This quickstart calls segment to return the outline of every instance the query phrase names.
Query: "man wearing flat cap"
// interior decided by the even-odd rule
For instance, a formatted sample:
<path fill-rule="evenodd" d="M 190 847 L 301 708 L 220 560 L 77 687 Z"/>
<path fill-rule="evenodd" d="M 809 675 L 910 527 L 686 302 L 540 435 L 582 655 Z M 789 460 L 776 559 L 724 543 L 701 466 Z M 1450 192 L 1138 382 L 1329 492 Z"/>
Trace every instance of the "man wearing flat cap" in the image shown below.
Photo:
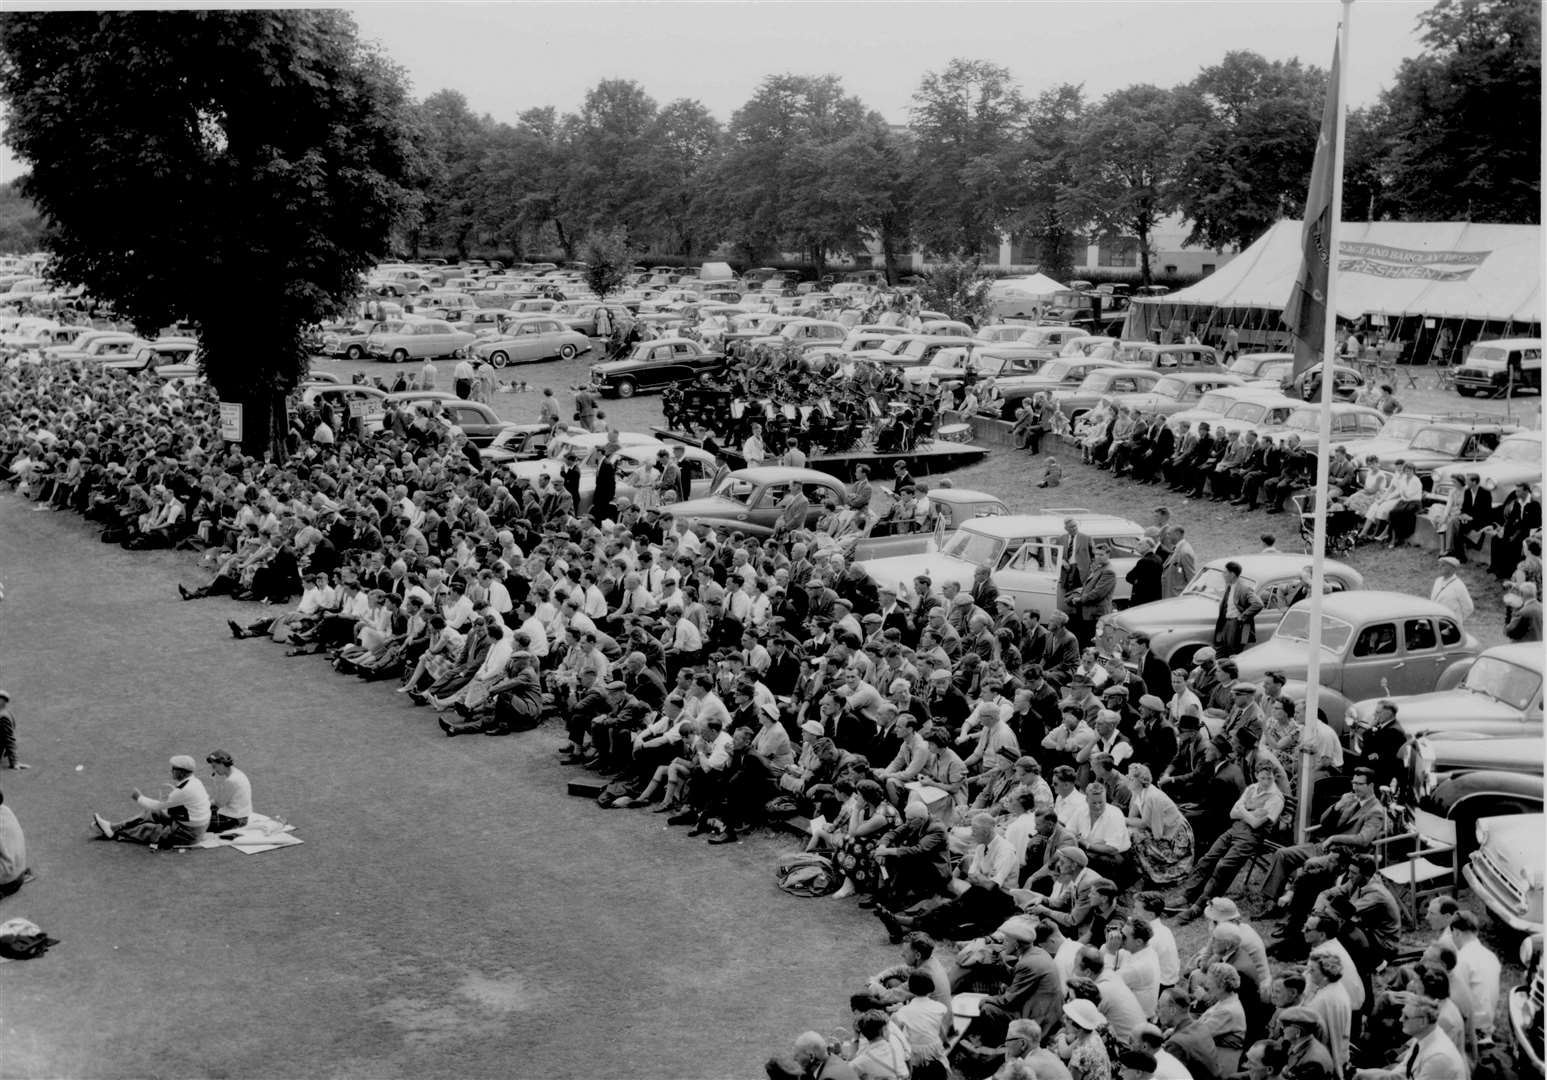
<path fill-rule="evenodd" d="M 1330 1078 L 1340 1075 L 1334 1068 L 1330 1053 L 1322 1041 L 1323 1032 L 1320 1020 L 1313 1010 L 1304 1006 L 1291 1006 L 1280 1011 L 1277 1018 L 1283 1028 L 1286 1057 L 1280 1075 L 1287 1074 L 1293 1068 L 1309 1063 L 1323 1070 L 1320 1075 Z M 1312 1070 L 1303 1070 L 1296 1075 L 1317 1075 Z"/>
<path fill-rule="evenodd" d="M 196 765 L 192 757 L 179 754 L 169 760 L 172 779 L 170 790 L 164 799 L 152 799 L 135 788 L 131 797 L 147 813 L 114 825 L 100 814 L 93 814 L 95 828 L 104 838 L 165 848 L 192 845 L 203 837 L 210 822 L 210 799 L 204 786 L 195 775 Z"/>

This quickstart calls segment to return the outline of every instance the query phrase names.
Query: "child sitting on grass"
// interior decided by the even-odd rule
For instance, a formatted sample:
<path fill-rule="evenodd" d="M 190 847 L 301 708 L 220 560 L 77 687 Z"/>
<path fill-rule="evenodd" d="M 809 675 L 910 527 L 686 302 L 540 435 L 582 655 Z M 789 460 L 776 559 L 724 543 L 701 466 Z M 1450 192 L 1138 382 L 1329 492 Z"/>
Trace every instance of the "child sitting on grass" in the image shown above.
<path fill-rule="evenodd" d="M 1048 488 L 1060 486 L 1062 477 L 1062 467 L 1055 457 L 1050 456 L 1046 458 L 1043 476 L 1036 486 L 1040 488 Z"/>

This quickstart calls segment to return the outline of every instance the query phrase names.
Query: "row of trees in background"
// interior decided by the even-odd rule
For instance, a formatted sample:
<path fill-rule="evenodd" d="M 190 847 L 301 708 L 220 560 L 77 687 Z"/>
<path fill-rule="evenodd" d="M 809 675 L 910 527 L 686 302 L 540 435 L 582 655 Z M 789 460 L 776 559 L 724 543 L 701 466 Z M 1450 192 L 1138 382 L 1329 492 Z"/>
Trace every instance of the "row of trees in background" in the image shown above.
<path fill-rule="evenodd" d="M 695 259 L 726 243 L 749 264 L 792 251 L 821 270 L 829 257 L 877 243 L 890 270 L 915 246 L 943 256 L 975 256 L 1010 232 L 1030 241 L 1039 263 L 1055 276 L 1068 275 L 1083 235 L 1137 237 L 1146 282 L 1151 233 L 1162 218 L 1179 213 L 1190 226 L 1190 242 L 1214 248 L 1248 244 L 1276 219 L 1301 212 L 1327 83 L 1323 69 L 1234 51 L 1181 87 L 1134 85 L 1091 101 L 1078 86 L 1060 85 L 1029 96 L 1006 67 L 962 58 L 922 77 L 906 126 L 893 126 L 845 89 L 839 76 L 769 75 L 724 126 L 696 100 L 659 104 L 635 81 L 604 79 L 588 93 L 578 113 L 558 115 L 552 107 L 527 109 L 511 124 L 475 114 L 460 93 L 440 90 L 418 105 L 426 172 L 401 242 L 406 254 L 557 251 L 576 259 L 588 233 L 621 229 L 632 249 Z M 1404 64 L 1378 104 L 1350 113 L 1345 207 L 1347 217 L 1535 222 L 1540 206 L 1540 12 L 1533 0 L 1444 0 L 1419 17 L 1425 52 Z"/>

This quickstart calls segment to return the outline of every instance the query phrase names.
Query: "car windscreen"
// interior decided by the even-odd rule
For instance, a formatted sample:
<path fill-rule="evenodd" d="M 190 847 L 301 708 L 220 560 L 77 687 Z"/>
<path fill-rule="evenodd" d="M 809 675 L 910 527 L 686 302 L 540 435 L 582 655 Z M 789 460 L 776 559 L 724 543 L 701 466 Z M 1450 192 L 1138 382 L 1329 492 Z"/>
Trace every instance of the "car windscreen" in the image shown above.
<path fill-rule="evenodd" d="M 1262 403 L 1250 402 L 1241 402 L 1228 409 L 1225 414 L 1226 418 L 1256 423 L 1262 419 L 1268 411 L 1268 406 Z"/>
<path fill-rule="evenodd" d="M 1541 441 L 1529 439 L 1505 439 L 1498 447 L 1488 460 L 1527 464 L 1540 464 L 1542 458 L 1543 448 Z"/>
<path fill-rule="evenodd" d="M 746 479 L 727 476 L 720 486 L 712 493 L 716 496 L 747 505 L 756 490 L 756 485 Z"/>
<path fill-rule="evenodd" d="M 1163 378 L 1155 384 L 1151 391 L 1155 396 L 1172 399 L 1180 399 L 1186 391 L 1189 385 L 1185 380 L 1174 378 Z"/>
<path fill-rule="evenodd" d="M 995 566 L 1005 547 L 1004 540 L 965 529 L 959 529 L 947 538 L 941 549 L 941 553 L 949 557 L 977 565 Z"/>
<path fill-rule="evenodd" d="M 1466 441 L 1467 433 L 1462 431 L 1438 428 L 1431 428 L 1420 432 L 1410 443 L 1411 450 L 1433 451 L 1448 455 L 1456 455 L 1460 453 Z"/>
<path fill-rule="evenodd" d="M 1464 679 L 1463 686 L 1469 691 L 1485 695 L 1520 710 L 1526 709 L 1541 691 L 1542 674 L 1496 657 L 1483 656 L 1476 660 Z"/>
<path fill-rule="evenodd" d="M 1378 437 L 1384 439 L 1393 439 L 1408 442 L 1422 430 L 1427 423 L 1426 419 L 1415 417 L 1403 417 L 1399 415 L 1388 419 L 1382 427 Z"/>
<path fill-rule="evenodd" d="M 1066 378 L 1072 369 L 1072 364 L 1058 361 L 1054 361 L 1045 365 L 1038 374 L 1050 381 L 1060 381 Z"/>
<path fill-rule="evenodd" d="M 1322 635 L 1321 647 L 1325 651 L 1335 654 L 1341 654 L 1354 633 L 1354 628 L 1346 622 L 1324 614 L 1321 619 Z M 1292 609 L 1285 614 L 1274 634 L 1274 638 L 1302 642 L 1309 642 L 1310 616 L 1308 609 Z"/>

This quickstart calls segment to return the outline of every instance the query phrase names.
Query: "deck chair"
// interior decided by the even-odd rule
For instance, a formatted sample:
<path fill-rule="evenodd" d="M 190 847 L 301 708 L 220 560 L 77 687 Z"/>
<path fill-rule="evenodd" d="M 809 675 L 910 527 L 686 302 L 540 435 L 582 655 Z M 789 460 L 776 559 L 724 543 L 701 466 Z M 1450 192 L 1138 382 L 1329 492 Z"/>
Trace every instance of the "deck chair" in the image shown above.
<path fill-rule="evenodd" d="M 1394 893 L 1400 889 L 1405 896 L 1407 913 L 1413 926 L 1419 925 L 1421 905 L 1426 898 L 1451 891 L 1457 880 L 1456 852 L 1457 846 L 1457 827 L 1454 821 L 1414 807 L 1412 827 L 1409 831 L 1380 839 L 1375 844 L 1377 857 L 1384 863 L 1377 872 Z M 1387 861 L 1381 856 L 1398 844 L 1400 852 L 1395 861 Z"/>

